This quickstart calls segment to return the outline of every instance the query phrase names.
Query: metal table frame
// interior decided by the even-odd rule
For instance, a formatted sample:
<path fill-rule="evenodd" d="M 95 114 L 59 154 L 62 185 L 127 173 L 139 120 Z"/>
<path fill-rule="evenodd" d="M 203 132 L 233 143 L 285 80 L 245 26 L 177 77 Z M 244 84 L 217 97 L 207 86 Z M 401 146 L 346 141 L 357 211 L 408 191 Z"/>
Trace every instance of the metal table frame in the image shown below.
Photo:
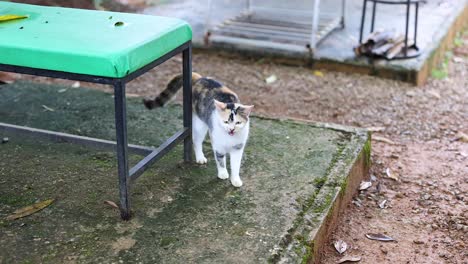
<path fill-rule="evenodd" d="M 245 11 L 233 18 L 228 19 L 217 25 L 213 24 L 211 16 L 214 9 L 212 0 L 209 0 L 208 7 L 208 15 L 205 24 L 206 30 L 204 39 L 205 45 L 209 45 L 212 41 L 230 43 L 234 45 L 250 45 L 255 46 L 259 49 L 265 48 L 270 49 L 274 47 L 281 49 L 294 50 L 298 48 L 303 51 L 308 51 L 312 56 L 316 52 L 318 44 L 336 28 L 345 28 L 346 0 L 341 0 L 341 9 L 340 16 L 333 19 L 320 29 L 319 28 L 320 22 L 319 18 L 320 12 L 320 0 L 312 0 L 313 6 L 311 11 L 298 10 L 261 6 L 257 6 L 250 0 L 246 0 L 246 4 Z M 311 14 L 311 24 L 303 27 L 299 28 L 292 20 L 289 26 L 282 23 L 277 19 L 276 25 L 270 22 L 276 19 L 274 17 L 268 22 L 260 24 L 254 23 L 246 24 L 242 21 L 243 25 L 239 28 L 239 19 L 243 19 L 243 17 L 249 17 L 255 14 L 255 10 L 260 10 L 264 12 L 291 14 L 292 11 L 296 15 L 305 16 Z M 229 31 L 234 29 L 238 31 L 233 34 L 238 36 L 227 35 L 223 36 L 223 31 Z M 282 43 L 279 39 L 290 42 L 288 44 Z M 265 40 L 267 35 L 276 36 Z"/>
<path fill-rule="evenodd" d="M 10 72 L 33 75 L 103 84 L 114 86 L 114 94 L 116 142 L 105 140 L 62 133 L 26 127 L 0 123 L 0 132 L 11 132 L 37 136 L 54 141 L 76 143 L 106 149 L 116 149 L 118 164 L 119 191 L 120 201 L 120 213 L 122 219 L 127 220 L 131 217 L 129 193 L 130 184 L 135 180 L 152 164 L 158 160 L 181 141 L 184 140 L 184 161 L 192 161 L 192 155 L 191 151 L 192 143 L 191 139 L 192 119 L 192 95 L 191 80 L 192 42 L 188 41 L 170 52 L 135 71 L 121 78 L 106 77 L 49 70 L 18 66 L 0 63 L 0 71 Z M 127 144 L 127 137 L 126 110 L 126 103 L 125 88 L 127 83 L 131 81 L 171 58 L 181 52 L 183 57 L 182 63 L 183 65 L 183 122 L 184 128 L 176 133 L 157 148 L 154 148 Z M 128 155 L 129 151 L 146 156 L 133 167 L 129 169 L 128 160 Z"/>
<path fill-rule="evenodd" d="M 366 10 L 367 2 L 373 2 L 372 11 L 370 32 L 371 34 L 374 30 L 376 10 L 377 4 L 398 5 L 406 5 L 405 30 L 405 40 L 404 55 L 395 57 L 395 59 L 404 59 L 413 58 L 419 56 L 421 53 L 417 45 L 417 36 L 418 22 L 419 4 L 420 0 L 392 0 L 394 1 L 386 0 L 364 0 L 363 5 L 361 21 L 360 29 L 359 44 L 361 44 L 363 40 L 363 34 L 367 8 Z M 410 7 L 413 3 L 415 6 L 414 31 L 414 44 L 408 47 L 409 23 L 410 11 Z M 408 51 L 411 48 L 417 51 L 409 55 Z"/>

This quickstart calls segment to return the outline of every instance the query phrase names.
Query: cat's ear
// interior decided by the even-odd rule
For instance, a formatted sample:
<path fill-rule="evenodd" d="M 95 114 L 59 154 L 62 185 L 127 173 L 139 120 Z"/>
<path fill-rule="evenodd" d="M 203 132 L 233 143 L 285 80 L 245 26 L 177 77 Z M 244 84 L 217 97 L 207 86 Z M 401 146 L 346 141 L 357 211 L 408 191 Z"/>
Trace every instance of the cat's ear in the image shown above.
<path fill-rule="evenodd" d="M 254 105 L 243 105 L 242 107 L 241 105 L 242 113 L 244 114 L 248 117 L 252 111 L 254 107 Z"/>
<path fill-rule="evenodd" d="M 222 102 L 218 101 L 214 99 L 214 102 L 217 109 L 221 110 L 225 110 L 226 108 L 226 104 Z"/>

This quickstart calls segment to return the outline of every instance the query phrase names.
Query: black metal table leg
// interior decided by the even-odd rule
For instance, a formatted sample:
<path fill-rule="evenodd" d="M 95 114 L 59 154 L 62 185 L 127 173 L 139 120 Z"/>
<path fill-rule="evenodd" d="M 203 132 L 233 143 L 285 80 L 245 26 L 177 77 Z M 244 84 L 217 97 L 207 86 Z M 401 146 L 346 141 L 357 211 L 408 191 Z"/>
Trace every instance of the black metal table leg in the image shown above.
<path fill-rule="evenodd" d="M 129 178 L 128 155 L 127 130 L 126 119 L 126 107 L 125 82 L 119 81 L 114 84 L 115 117 L 116 138 L 117 144 L 118 174 L 119 178 L 119 186 L 120 208 L 121 218 L 124 220 L 129 220 L 131 216 L 130 212 L 129 191 Z"/>
<path fill-rule="evenodd" d="M 375 2 L 373 2 L 372 12 L 371 25 L 370 33 L 373 33 L 374 31 L 375 21 L 376 7 L 377 3 Z"/>
<path fill-rule="evenodd" d="M 189 136 L 184 139 L 184 159 L 187 163 L 192 160 L 192 136 L 191 138 L 192 130 L 192 67 L 191 63 L 192 59 L 192 47 L 190 42 L 188 47 L 183 51 L 183 109 L 183 121 L 184 127 L 189 130 Z"/>
<path fill-rule="evenodd" d="M 367 0 L 364 0 L 363 5 L 362 15 L 361 20 L 360 33 L 359 44 L 363 43 L 362 42 L 363 36 L 364 25 L 365 21 L 366 10 Z"/>
<path fill-rule="evenodd" d="M 418 16 L 419 6 L 419 2 L 416 2 L 415 7 L 415 17 L 414 34 L 414 46 L 417 47 L 417 37 L 418 21 Z"/>
<path fill-rule="evenodd" d="M 406 16 L 405 33 L 405 41 L 404 56 L 407 56 L 408 54 L 408 42 L 409 24 L 409 17 L 411 0 L 407 0 L 406 7 Z"/>

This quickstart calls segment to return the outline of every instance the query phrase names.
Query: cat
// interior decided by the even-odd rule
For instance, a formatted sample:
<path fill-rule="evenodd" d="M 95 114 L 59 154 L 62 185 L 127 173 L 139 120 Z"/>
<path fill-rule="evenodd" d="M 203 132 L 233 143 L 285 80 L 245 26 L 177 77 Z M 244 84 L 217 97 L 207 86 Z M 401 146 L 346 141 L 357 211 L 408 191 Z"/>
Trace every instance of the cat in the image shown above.
<path fill-rule="evenodd" d="M 223 179 L 229 179 L 229 174 L 227 168 L 226 157 L 228 153 L 230 157 L 231 173 L 230 180 L 233 186 L 237 187 L 241 187 L 243 183 L 239 175 L 242 158 L 249 134 L 250 126 L 250 115 L 254 107 L 253 105 L 242 105 L 237 95 L 231 90 L 219 82 L 209 77 L 203 77 L 197 73 L 193 72 L 192 75 L 193 106 L 192 123 L 192 138 L 196 161 L 199 164 L 206 164 L 207 160 L 202 149 L 202 144 L 207 133 L 209 133 L 214 154 L 214 159 L 217 166 L 218 178 Z M 144 99 L 143 103 L 149 109 L 162 107 L 168 103 L 182 86 L 182 75 L 178 75 L 169 82 L 166 89 L 159 94 L 155 99 Z"/>

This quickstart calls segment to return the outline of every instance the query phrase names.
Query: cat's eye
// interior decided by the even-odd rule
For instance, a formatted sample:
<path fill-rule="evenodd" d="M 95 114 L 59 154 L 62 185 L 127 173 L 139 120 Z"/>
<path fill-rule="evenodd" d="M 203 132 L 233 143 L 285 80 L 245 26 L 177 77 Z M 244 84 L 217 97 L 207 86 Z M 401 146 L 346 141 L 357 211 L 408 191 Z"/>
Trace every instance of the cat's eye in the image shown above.
<path fill-rule="evenodd" d="M 239 121 L 237 121 L 236 124 L 237 125 L 241 124 L 241 122 Z"/>
<path fill-rule="evenodd" d="M 224 121 L 225 124 L 228 124 L 228 121 Z"/>

